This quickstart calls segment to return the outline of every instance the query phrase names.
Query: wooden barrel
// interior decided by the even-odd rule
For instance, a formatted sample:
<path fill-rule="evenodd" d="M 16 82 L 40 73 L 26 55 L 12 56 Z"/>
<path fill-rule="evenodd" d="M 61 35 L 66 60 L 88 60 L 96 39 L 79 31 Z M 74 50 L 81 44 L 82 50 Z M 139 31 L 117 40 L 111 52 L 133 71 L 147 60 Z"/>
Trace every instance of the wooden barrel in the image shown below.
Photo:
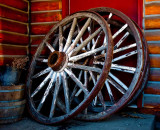
<path fill-rule="evenodd" d="M 26 102 L 24 98 L 24 87 L 26 86 L 22 85 L 19 85 L 15 86 L 0 86 L 0 124 L 11 123 L 17 121 L 21 119 L 24 111 L 25 106 L 25 102 Z"/>

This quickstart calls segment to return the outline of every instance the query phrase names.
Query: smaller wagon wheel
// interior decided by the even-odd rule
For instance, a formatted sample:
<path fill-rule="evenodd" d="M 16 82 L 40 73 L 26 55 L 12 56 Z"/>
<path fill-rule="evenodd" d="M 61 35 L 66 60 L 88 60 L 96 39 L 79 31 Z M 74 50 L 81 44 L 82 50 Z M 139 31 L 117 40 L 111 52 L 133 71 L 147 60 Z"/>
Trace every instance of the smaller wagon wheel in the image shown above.
<path fill-rule="evenodd" d="M 107 22 L 103 18 L 97 14 L 86 11 L 87 12 L 82 12 L 76 13 L 67 17 L 55 25 L 46 36 L 42 42 L 39 46 L 34 56 L 29 70 L 29 74 L 27 84 L 27 93 L 28 105 L 29 111 L 32 117 L 39 122 L 45 124 L 52 124 L 61 123 L 69 119 L 83 110 L 92 100 L 104 84 L 110 68 L 113 52 L 113 47 L 111 35 Z M 100 54 L 101 52 L 105 53 L 104 64 L 103 66 L 98 66 L 96 67 L 91 65 L 95 56 Z M 92 75 L 97 74 L 98 72 L 99 76 L 96 82 L 92 79 Z M 92 88 L 88 88 L 88 84 L 92 84 Z M 103 43 L 98 39 L 103 39 Z"/>
<path fill-rule="evenodd" d="M 134 100 L 138 95 L 134 96 L 137 92 L 140 93 L 139 89 L 143 88 L 148 76 L 148 71 L 147 67 L 148 61 L 148 55 L 147 46 L 143 39 L 142 33 L 138 30 L 137 25 L 134 24 L 130 18 L 129 18 L 121 12 L 117 10 L 111 8 L 102 8 L 95 8 L 90 11 L 95 11 L 105 18 L 105 19 L 109 24 L 109 26 L 113 35 L 112 36 L 114 44 L 113 57 L 111 68 L 110 72 L 105 84 L 101 90 L 89 106 L 87 112 L 79 114 L 76 118 L 81 120 L 94 121 L 101 120 L 106 118 L 118 111 L 132 101 L 132 97 Z M 104 64 L 103 59 L 103 54 L 97 56 L 96 61 L 93 62 L 93 65 L 98 66 Z M 140 86 L 143 85 L 143 87 Z"/>

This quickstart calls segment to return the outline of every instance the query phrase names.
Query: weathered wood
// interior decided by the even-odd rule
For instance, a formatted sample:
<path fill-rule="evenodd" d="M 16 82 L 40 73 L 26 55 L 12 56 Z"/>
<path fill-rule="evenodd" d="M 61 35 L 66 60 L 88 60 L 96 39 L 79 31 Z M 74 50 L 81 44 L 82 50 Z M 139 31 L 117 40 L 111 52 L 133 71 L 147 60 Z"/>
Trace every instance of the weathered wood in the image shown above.
<path fill-rule="evenodd" d="M 150 54 L 150 67 L 160 68 L 160 54 Z"/>
<path fill-rule="evenodd" d="M 26 34 L 28 33 L 27 24 L 23 24 L 8 20 L 1 18 L 0 19 L 0 23 L 1 27 L 0 25 L 0 30 L 2 30 L 14 32 Z"/>
<path fill-rule="evenodd" d="M 58 21 L 62 19 L 62 17 L 61 12 L 48 12 L 40 13 L 42 12 L 38 13 L 32 13 L 31 18 L 31 22 L 49 22 Z"/>
<path fill-rule="evenodd" d="M 11 9 L 12 8 L 7 8 L 0 5 L 0 10 L 1 14 L 0 12 L 0 17 L 2 17 L 14 20 L 23 22 L 27 23 L 28 21 L 28 14 L 26 13 Z"/>
<path fill-rule="evenodd" d="M 52 10 L 57 10 L 62 9 L 62 4 L 61 0 L 56 0 L 58 1 L 46 1 L 32 2 L 31 7 L 31 11 L 37 11 Z"/>
<path fill-rule="evenodd" d="M 154 54 L 160 54 L 160 43 L 156 43 L 150 42 L 149 41 L 148 46 L 149 53 Z"/>
<path fill-rule="evenodd" d="M 154 115 L 158 112 L 160 111 L 160 108 L 140 108 L 142 109 L 138 109 L 138 112 L 146 114 L 150 114 Z"/>
<path fill-rule="evenodd" d="M 47 55 L 48 54 L 49 56 L 50 51 L 47 47 L 43 49 L 41 53 L 41 55 Z M 36 51 L 38 46 L 32 46 L 31 49 L 31 55 L 34 55 Z"/>
<path fill-rule="evenodd" d="M 46 36 L 42 35 L 31 35 L 31 45 L 39 45 L 44 38 Z"/>
<path fill-rule="evenodd" d="M 26 35 L 16 34 L 3 31 L 0 31 L 0 43 L 12 44 L 19 45 L 28 45 L 29 41 L 29 37 Z"/>
<path fill-rule="evenodd" d="M 160 82 L 156 81 L 158 82 L 154 81 L 148 81 L 148 82 L 145 89 L 144 88 L 144 93 L 147 94 L 156 94 L 160 95 Z"/>
<path fill-rule="evenodd" d="M 4 65 L 9 64 L 12 62 L 14 57 L 24 57 L 25 59 L 26 55 L 0 55 L 0 66 Z"/>
<path fill-rule="evenodd" d="M 144 103 L 144 108 L 160 108 L 160 95 L 148 94 L 144 94 L 144 101 L 143 99 Z"/>
<path fill-rule="evenodd" d="M 0 102 L 0 124 L 11 123 L 12 123 L 21 119 L 24 112 L 25 106 L 26 101 L 24 100 L 20 101 L 6 102 Z"/>
<path fill-rule="evenodd" d="M 13 0 L 15 1 L 11 0 L 12 1 L 8 0 L 0 0 L 0 3 L 5 5 L 13 7 L 27 12 L 28 10 L 28 2 L 21 0 Z"/>
<path fill-rule="evenodd" d="M 160 16 L 156 16 L 158 17 L 151 17 L 145 18 L 145 29 L 159 29 L 160 27 Z"/>
<path fill-rule="evenodd" d="M 160 68 L 150 68 L 150 72 L 149 79 L 147 80 L 152 81 L 160 81 Z"/>
<path fill-rule="evenodd" d="M 31 34 L 34 35 L 43 35 L 47 34 L 49 30 L 53 27 L 55 23 L 51 23 L 47 24 L 43 23 L 45 24 L 42 23 L 40 24 L 32 24 L 31 27 Z"/>
<path fill-rule="evenodd" d="M 160 3 L 153 3 L 149 4 L 146 4 L 145 7 L 145 15 L 151 15 L 156 14 L 160 14 Z"/>
<path fill-rule="evenodd" d="M 8 101 L 19 100 L 24 99 L 24 97 L 25 85 L 18 85 L 16 86 L 0 86 L 0 102 L 3 101 Z"/>
<path fill-rule="evenodd" d="M 145 35 L 147 41 L 160 41 L 160 30 L 146 30 L 144 31 Z"/>
<path fill-rule="evenodd" d="M 0 44 L 0 55 L 27 55 L 27 46 L 18 46 L 10 45 Z"/>

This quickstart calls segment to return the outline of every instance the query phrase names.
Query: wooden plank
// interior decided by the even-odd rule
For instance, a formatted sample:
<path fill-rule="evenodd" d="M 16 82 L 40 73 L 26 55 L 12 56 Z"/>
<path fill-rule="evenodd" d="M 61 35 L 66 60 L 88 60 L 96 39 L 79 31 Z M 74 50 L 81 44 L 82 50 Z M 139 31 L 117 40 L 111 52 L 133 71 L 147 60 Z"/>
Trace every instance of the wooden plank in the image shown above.
<path fill-rule="evenodd" d="M 160 81 L 160 68 L 150 68 L 150 69 L 149 79 L 147 80 L 152 81 Z"/>
<path fill-rule="evenodd" d="M 0 31 L 0 43 L 12 44 L 19 45 L 28 45 L 29 41 L 29 37 L 26 35 L 22 35 L 18 34 L 20 35 L 16 34 L 3 31 Z"/>
<path fill-rule="evenodd" d="M 160 68 L 160 54 L 151 54 L 149 55 L 150 57 L 150 67 Z"/>
<path fill-rule="evenodd" d="M 62 19 L 62 17 L 61 12 L 46 12 L 40 13 L 42 12 L 38 13 L 32 13 L 31 18 L 31 22 L 49 22 L 58 21 Z"/>
<path fill-rule="evenodd" d="M 62 4 L 61 0 L 56 0 L 58 1 L 44 1 L 36 2 L 32 2 L 31 7 L 31 11 L 37 11 L 52 10 L 57 10 L 62 9 Z"/>
<path fill-rule="evenodd" d="M 143 100 L 144 104 L 144 108 L 160 108 L 160 95 L 146 94 L 144 94 L 144 99 Z"/>
<path fill-rule="evenodd" d="M 147 2 L 157 1 L 159 0 L 144 0 Z"/>
<path fill-rule="evenodd" d="M 160 82 L 156 81 L 148 81 L 146 88 L 144 89 L 144 93 L 147 94 L 156 94 L 160 95 Z"/>
<path fill-rule="evenodd" d="M 0 55 L 0 66 L 4 65 L 9 64 L 12 62 L 14 57 L 26 57 L 26 55 Z"/>
<path fill-rule="evenodd" d="M 31 27 L 31 35 L 43 35 L 47 34 L 49 30 L 53 27 L 55 23 L 51 23 L 47 24 L 41 23 L 43 24 L 32 24 Z"/>
<path fill-rule="evenodd" d="M 46 55 L 49 55 L 50 54 L 50 50 L 46 47 L 42 50 L 41 55 L 41 56 L 44 55 L 42 56 Z M 31 55 L 34 55 L 37 50 L 38 46 L 31 46 Z"/>
<path fill-rule="evenodd" d="M 150 54 L 160 54 L 160 42 L 158 43 L 159 42 L 155 43 L 151 41 L 152 42 L 148 42 L 148 49 Z"/>
<path fill-rule="evenodd" d="M 31 45 L 39 45 L 44 38 L 44 35 L 33 35 L 35 36 L 31 35 Z"/>
<path fill-rule="evenodd" d="M 0 0 L 0 3 L 5 5 L 13 7 L 27 12 L 28 10 L 28 2 L 26 2 L 22 0 Z"/>
<path fill-rule="evenodd" d="M 7 8 L 0 5 L 0 17 L 6 18 L 14 20 L 23 22 L 27 23 L 28 21 L 28 14 L 26 13 L 11 9 L 12 8 Z"/>
<path fill-rule="evenodd" d="M 26 34 L 28 33 L 27 24 L 23 24 L 12 21 L 6 19 L 0 18 L 0 23 L 1 27 L 0 25 L 0 30 L 2 30 L 14 32 Z"/>
<path fill-rule="evenodd" d="M 0 55 L 27 55 L 27 49 L 28 51 L 27 46 L 20 46 L 10 45 L 0 44 Z"/>
<path fill-rule="evenodd" d="M 159 29 L 157 30 L 145 30 L 144 33 L 147 41 L 160 41 L 160 30 Z"/>
<path fill-rule="evenodd" d="M 159 29 L 160 27 L 160 15 L 158 16 L 153 16 L 155 17 L 151 16 L 152 17 L 146 17 L 144 21 L 145 21 L 145 29 Z"/>
<path fill-rule="evenodd" d="M 145 15 L 158 14 L 160 14 L 160 3 L 153 3 L 149 4 L 145 4 Z"/>

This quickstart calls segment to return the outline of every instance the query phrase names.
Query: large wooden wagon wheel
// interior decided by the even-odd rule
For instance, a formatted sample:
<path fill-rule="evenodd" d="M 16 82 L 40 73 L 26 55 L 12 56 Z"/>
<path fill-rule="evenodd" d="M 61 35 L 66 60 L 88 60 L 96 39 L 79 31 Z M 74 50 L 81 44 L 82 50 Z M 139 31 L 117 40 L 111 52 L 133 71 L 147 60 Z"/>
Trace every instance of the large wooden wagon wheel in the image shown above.
<path fill-rule="evenodd" d="M 82 12 L 76 13 L 67 17 L 55 25 L 45 37 L 41 44 L 39 46 L 34 56 L 29 70 L 29 74 L 27 84 L 27 95 L 29 112 L 34 119 L 41 123 L 48 124 L 52 124 L 61 123 L 66 120 L 77 114 L 85 108 L 91 102 L 94 97 L 102 87 L 108 75 L 110 69 L 113 52 L 113 46 L 111 34 L 107 22 L 99 15 L 94 13 L 88 12 Z M 103 66 L 92 66 L 93 61 L 95 56 L 97 56 L 102 53 L 105 53 L 104 64 Z M 95 82 L 92 78 L 92 75 L 98 74 L 99 72 L 99 76 Z M 88 84 L 92 84 L 90 89 Z M 103 42 L 99 41 L 102 40 Z"/>
<path fill-rule="evenodd" d="M 137 29 L 137 25 L 134 24 L 131 19 L 119 11 L 111 8 L 102 8 L 95 8 L 90 11 L 95 11 L 105 18 L 105 19 L 109 24 L 112 34 L 113 41 L 114 43 L 113 58 L 110 72 L 105 84 L 101 90 L 89 106 L 86 112 L 78 115 L 77 119 L 83 120 L 94 121 L 101 120 L 106 118 L 113 114 L 135 99 L 138 95 L 135 93 L 140 93 L 139 89 L 142 89 L 147 79 L 148 71 L 147 63 L 148 61 L 148 53 L 146 44 L 143 40 L 143 36 L 141 32 Z M 95 58 L 96 60 L 92 64 L 96 67 L 104 64 L 103 59 L 103 53 Z M 95 79 L 99 75 L 95 75 Z"/>

